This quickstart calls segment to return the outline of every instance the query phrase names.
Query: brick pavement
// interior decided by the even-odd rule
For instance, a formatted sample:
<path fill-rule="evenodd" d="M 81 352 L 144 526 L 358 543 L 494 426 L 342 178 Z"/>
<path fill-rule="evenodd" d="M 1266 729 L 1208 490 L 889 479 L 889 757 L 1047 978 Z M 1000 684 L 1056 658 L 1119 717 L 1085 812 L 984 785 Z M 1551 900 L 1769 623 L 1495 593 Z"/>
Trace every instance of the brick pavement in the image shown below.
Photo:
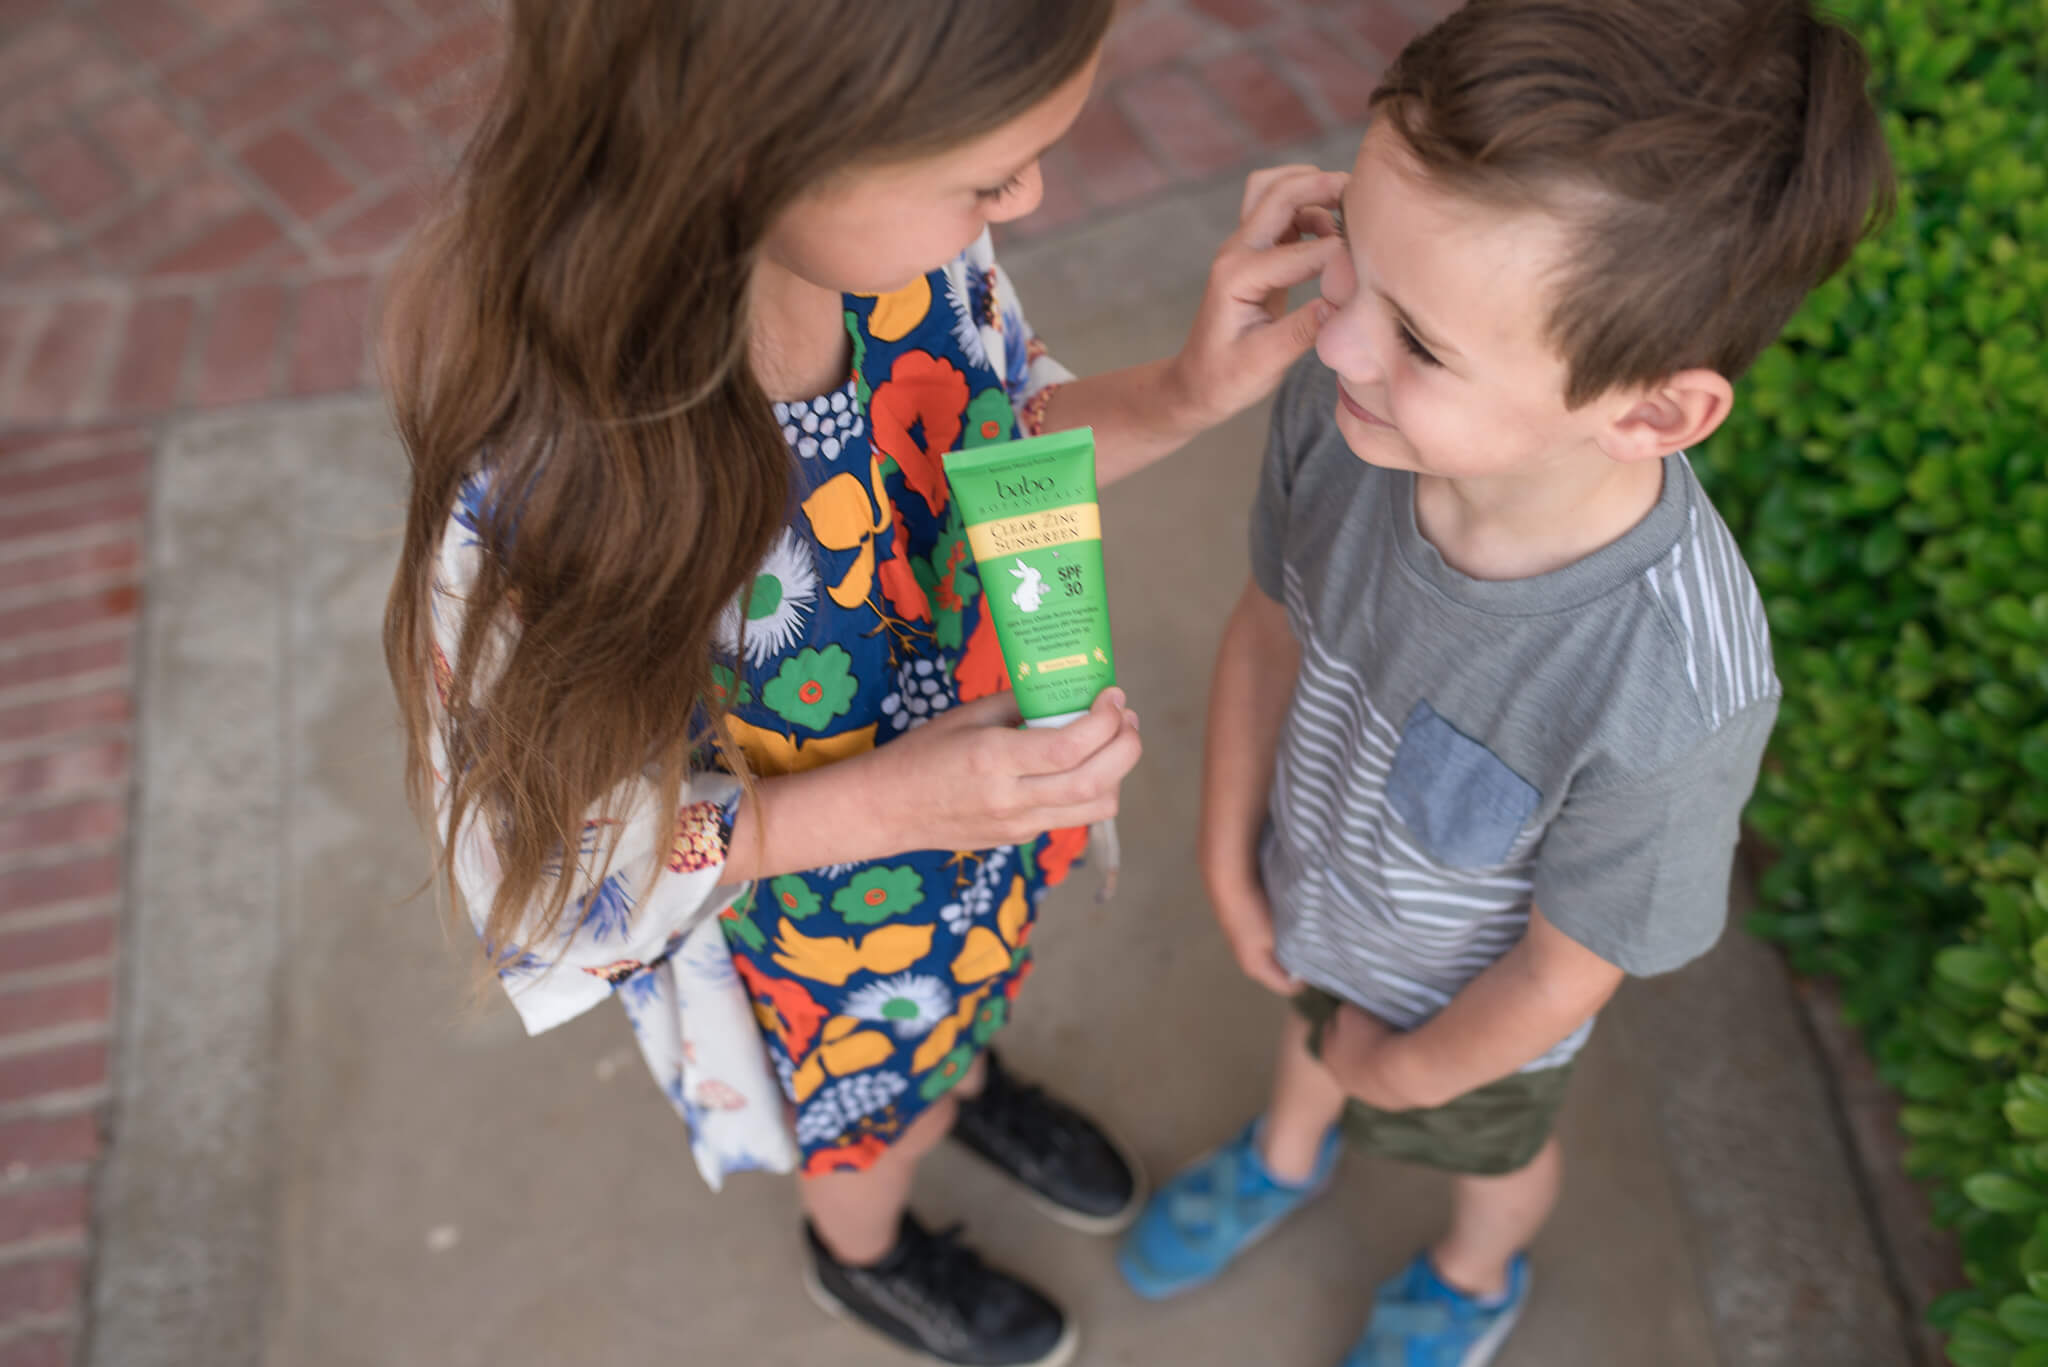
<path fill-rule="evenodd" d="M 82 1340 L 93 1166 L 104 1145 L 128 804 L 135 643 L 151 453 L 163 422 L 188 410 L 367 389 L 375 380 L 367 339 L 378 281 L 468 131 L 491 72 L 497 30 L 474 0 L 0 0 L 0 1367 L 62 1367 Z M 1100 89 L 1070 138 L 1047 156 L 1044 207 L 1004 235 L 1024 239 L 1069 229 L 1189 182 L 1242 173 L 1287 146 L 1363 117 L 1365 96 L 1388 58 L 1450 0 L 1135 0 L 1117 22 Z"/>

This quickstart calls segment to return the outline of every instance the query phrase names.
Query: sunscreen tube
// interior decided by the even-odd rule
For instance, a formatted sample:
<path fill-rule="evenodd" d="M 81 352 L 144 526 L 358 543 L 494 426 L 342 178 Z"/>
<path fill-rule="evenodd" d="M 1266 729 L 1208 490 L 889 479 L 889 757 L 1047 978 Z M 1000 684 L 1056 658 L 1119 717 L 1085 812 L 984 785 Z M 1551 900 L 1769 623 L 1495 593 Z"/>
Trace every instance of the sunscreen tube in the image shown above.
<path fill-rule="evenodd" d="M 1099 693 L 1117 682 L 1103 565 L 1092 428 L 947 453 L 943 461 L 953 496 L 957 499 L 1014 692 L 1027 727 L 1059 727 L 1083 717 Z M 1120 853 L 1113 821 L 1103 821 L 1091 829 L 1104 872 L 1102 899 L 1113 895 Z"/>

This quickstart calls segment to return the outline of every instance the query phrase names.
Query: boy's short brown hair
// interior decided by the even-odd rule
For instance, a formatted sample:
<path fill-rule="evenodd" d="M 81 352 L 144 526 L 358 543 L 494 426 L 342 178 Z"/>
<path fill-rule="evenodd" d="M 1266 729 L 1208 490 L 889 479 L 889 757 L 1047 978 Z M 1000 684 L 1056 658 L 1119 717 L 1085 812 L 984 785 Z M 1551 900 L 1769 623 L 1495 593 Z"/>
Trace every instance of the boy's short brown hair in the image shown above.
<path fill-rule="evenodd" d="M 1733 380 L 1769 345 L 1812 288 L 1845 263 L 1859 239 L 1891 209 L 1891 172 L 1879 120 L 1866 91 L 1869 64 L 1855 38 L 1801 0 L 1474 0 L 1406 47 L 1373 95 L 1373 106 L 1403 138 L 1427 175 L 1447 189 L 1506 207 L 1543 207 L 1579 223 L 1577 248 L 1558 276 L 1550 335 L 1569 365 L 1566 401 L 1575 406 L 1613 388 L 1650 383 L 1687 367 L 1709 367 Z"/>

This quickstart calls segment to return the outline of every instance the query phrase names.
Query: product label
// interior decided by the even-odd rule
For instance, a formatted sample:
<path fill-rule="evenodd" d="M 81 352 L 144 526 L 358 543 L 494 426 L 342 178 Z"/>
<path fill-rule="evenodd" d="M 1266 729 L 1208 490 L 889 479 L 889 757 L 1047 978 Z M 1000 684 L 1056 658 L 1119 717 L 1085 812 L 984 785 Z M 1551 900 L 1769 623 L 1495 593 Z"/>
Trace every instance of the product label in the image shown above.
<path fill-rule="evenodd" d="M 1093 502 L 1056 508 L 969 525 L 969 539 L 977 560 L 983 561 L 1036 549 L 1101 538 L 1099 509 Z"/>

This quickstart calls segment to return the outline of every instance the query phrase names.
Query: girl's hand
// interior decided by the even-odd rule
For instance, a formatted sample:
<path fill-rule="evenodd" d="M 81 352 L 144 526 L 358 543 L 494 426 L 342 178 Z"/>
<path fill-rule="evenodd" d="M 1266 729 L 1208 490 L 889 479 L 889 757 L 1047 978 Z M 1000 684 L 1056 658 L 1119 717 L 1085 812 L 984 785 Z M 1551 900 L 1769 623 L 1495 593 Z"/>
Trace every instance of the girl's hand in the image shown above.
<path fill-rule="evenodd" d="M 1301 991 L 1303 984 L 1288 973 L 1277 961 L 1270 905 L 1262 889 L 1253 880 L 1227 888 L 1212 885 L 1210 891 L 1218 919 L 1242 971 L 1255 982 L 1278 995 L 1290 997 Z"/>
<path fill-rule="evenodd" d="M 1255 171 L 1248 179 L 1239 229 L 1221 247 L 1211 269 L 1207 291 L 1186 344 L 1170 365 L 1169 382 L 1186 409 L 1203 427 L 1222 421 L 1268 395 L 1292 363 L 1310 348 L 1331 307 L 1320 298 L 1286 313 L 1287 289 L 1316 277 L 1344 249 L 1334 230 L 1333 209 L 1349 176 L 1301 165 Z"/>
<path fill-rule="evenodd" d="M 1121 780 L 1137 763 L 1142 751 L 1136 714 L 1126 707 L 1124 691 L 1112 687 L 1100 694 L 1086 716 L 1059 729 L 1016 729 L 1020 717 L 1014 695 L 1004 693 L 955 708 L 873 755 L 883 785 L 876 802 L 894 814 L 894 849 L 977 850 L 1031 840 L 1049 830 L 1088 825 L 1117 814 Z"/>

